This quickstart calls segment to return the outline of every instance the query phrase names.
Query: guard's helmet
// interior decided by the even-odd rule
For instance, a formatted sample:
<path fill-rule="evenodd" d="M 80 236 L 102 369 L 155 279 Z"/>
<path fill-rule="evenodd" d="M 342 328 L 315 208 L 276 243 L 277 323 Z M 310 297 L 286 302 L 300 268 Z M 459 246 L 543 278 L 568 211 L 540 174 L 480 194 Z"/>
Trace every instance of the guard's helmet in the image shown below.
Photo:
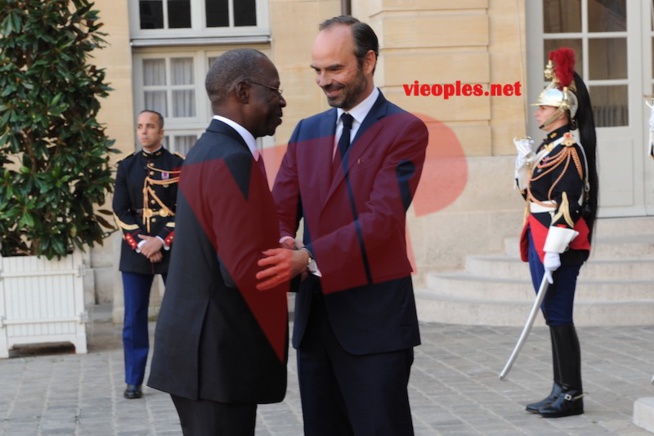
<path fill-rule="evenodd" d="M 569 111 L 571 121 L 574 121 L 579 106 L 577 97 L 575 93 L 576 89 L 574 79 L 574 73 L 575 55 L 573 50 L 567 47 L 563 47 L 549 53 L 550 57 L 544 73 L 546 78 L 551 80 L 550 84 L 541 92 L 538 99 L 532 106 L 552 106 L 557 108 L 556 113 L 540 127 L 543 127 L 549 124 L 559 117 L 562 112 Z"/>

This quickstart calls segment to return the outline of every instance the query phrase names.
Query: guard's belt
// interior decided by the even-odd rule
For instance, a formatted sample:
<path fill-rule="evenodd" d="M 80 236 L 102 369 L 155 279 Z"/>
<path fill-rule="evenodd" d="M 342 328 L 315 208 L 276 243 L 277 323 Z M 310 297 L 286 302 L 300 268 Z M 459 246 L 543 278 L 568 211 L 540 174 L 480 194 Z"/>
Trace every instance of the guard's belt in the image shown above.
<path fill-rule="evenodd" d="M 529 209 L 531 213 L 543 213 L 548 212 L 546 213 L 554 212 L 557 206 L 555 202 L 549 201 L 545 201 L 540 203 L 529 202 Z"/>

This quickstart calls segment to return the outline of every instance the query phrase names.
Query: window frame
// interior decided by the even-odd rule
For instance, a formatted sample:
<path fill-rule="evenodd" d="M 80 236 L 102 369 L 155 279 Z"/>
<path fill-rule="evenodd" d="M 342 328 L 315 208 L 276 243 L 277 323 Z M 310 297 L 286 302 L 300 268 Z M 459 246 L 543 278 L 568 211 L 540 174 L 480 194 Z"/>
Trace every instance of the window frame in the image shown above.
<path fill-rule="evenodd" d="M 171 85 L 171 78 L 167 76 L 166 92 L 167 92 L 168 112 L 164 116 L 164 128 L 166 139 L 163 145 L 172 152 L 180 152 L 185 155 L 185 150 L 179 150 L 174 138 L 181 136 L 188 136 L 195 135 L 199 138 L 206 129 L 213 115 L 210 103 L 205 90 L 205 77 L 210 65 L 210 60 L 219 56 L 229 49 L 238 48 L 234 46 L 222 47 L 207 46 L 193 48 L 173 49 L 163 47 L 153 48 L 140 48 L 133 51 L 133 100 L 134 112 L 138 114 L 145 109 L 159 109 L 145 106 L 143 78 L 143 59 L 165 59 L 168 74 L 171 58 L 192 58 L 195 95 L 195 117 L 172 117 L 172 101 L 168 99 L 170 93 L 177 85 Z M 261 149 L 273 146 L 276 142 L 274 137 L 267 136 L 262 138 L 257 138 L 257 147 Z M 260 51 L 270 57 L 270 47 L 265 45 L 255 45 L 251 47 Z M 138 142 L 135 135 L 135 148 L 138 149 Z"/>
<path fill-rule="evenodd" d="M 163 46 L 173 46 L 219 44 L 260 43 L 270 43 L 269 13 L 267 0 L 256 0 L 256 26 L 235 26 L 231 25 L 227 27 L 206 27 L 205 0 L 190 0 L 191 6 L 191 28 L 185 29 L 140 29 L 139 0 L 128 1 L 130 25 L 130 38 L 132 47 Z M 228 0 L 230 4 L 230 23 L 233 23 L 233 3 L 239 0 Z"/>

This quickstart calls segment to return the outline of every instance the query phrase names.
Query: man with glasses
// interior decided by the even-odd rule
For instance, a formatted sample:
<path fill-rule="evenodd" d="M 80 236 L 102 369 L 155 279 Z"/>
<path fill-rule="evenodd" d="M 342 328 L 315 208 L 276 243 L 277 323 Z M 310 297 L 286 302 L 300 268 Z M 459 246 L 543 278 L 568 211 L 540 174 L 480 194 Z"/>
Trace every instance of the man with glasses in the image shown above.
<path fill-rule="evenodd" d="M 178 240 L 174 247 L 168 281 L 155 334 L 156 340 L 149 386 L 171 394 L 185 435 L 254 435 L 257 404 L 280 402 L 285 397 L 288 330 L 287 299 L 288 282 L 281 282 L 267 292 L 256 290 L 257 262 L 266 248 L 277 243 L 280 235 L 273 199 L 269 188 L 261 155 L 256 147 L 255 138 L 273 134 L 282 121 L 282 109 L 287 105 L 279 90 L 279 78 L 276 68 L 265 55 L 251 48 L 227 51 L 215 61 L 207 74 L 205 83 L 214 116 L 207 130 L 190 150 L 182 170 L 178 198 L 176 233 Z"/>

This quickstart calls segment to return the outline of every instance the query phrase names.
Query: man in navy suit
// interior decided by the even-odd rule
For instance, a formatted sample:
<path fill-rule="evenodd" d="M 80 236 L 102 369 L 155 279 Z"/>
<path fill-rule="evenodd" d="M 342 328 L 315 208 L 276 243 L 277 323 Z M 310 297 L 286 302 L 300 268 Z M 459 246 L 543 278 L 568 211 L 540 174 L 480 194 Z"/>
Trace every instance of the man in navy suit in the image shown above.
<path fill-rule="evenodd" d="M 274 202 L 267 181 L 261 155 L 256 147 L 255 138 L 273 134 L 280 123 L 286 103 L 281 93 L 277 70 L 265 55 L 251 48 L 227 51 L 213 63 L 206 77 L 206 88 L 215 114 L 207 130 L 189 152 L 180 176 L 176 228 L 176 242 L 173 249 L 167 285 L 155 333 L 155 345 L 148 386 L 170 393 L 179 416 L 184 435 L 205 435 L 254 436 L 257 404 L 279 402 L 285 397 L 288 332 L 287 298 L 288 282 L 279 282 L 267 293 L 256 290 L 257 262 L 266 248 L 278 243 L 280 235 Z"/>
<path fill-rule="evenodd" d="M 259 289 L 267 289 L 292 276 L 298 267 L 293 260 L 303 262 L 309 274 L 304 274 L 296 298 L 293 346 L 297 349 L 298 369 L 305 435 L 412 435 L 413 429 L 407 389 L 414 348 L 420 343 L 410 264 L 407 256 L 405 215 L 417 186 L 423 166 L 428 138 L 427 128 L 422 121 L 386 100 L 372 82 L 378 55 L 378 38 L 369 26 L 350 16 L 339 16 L 323 22 L 313 46 L 311 65 L 332 109 L 300 121 L 291 138 L 273 189 L 281 226 L 282 244 L 296 251 L 280 248 L 268 249 L 259 264 L 270 268 L 258 273 Z M 303 221 L 303 241 L 294 241 L 301 218 Z"/>

